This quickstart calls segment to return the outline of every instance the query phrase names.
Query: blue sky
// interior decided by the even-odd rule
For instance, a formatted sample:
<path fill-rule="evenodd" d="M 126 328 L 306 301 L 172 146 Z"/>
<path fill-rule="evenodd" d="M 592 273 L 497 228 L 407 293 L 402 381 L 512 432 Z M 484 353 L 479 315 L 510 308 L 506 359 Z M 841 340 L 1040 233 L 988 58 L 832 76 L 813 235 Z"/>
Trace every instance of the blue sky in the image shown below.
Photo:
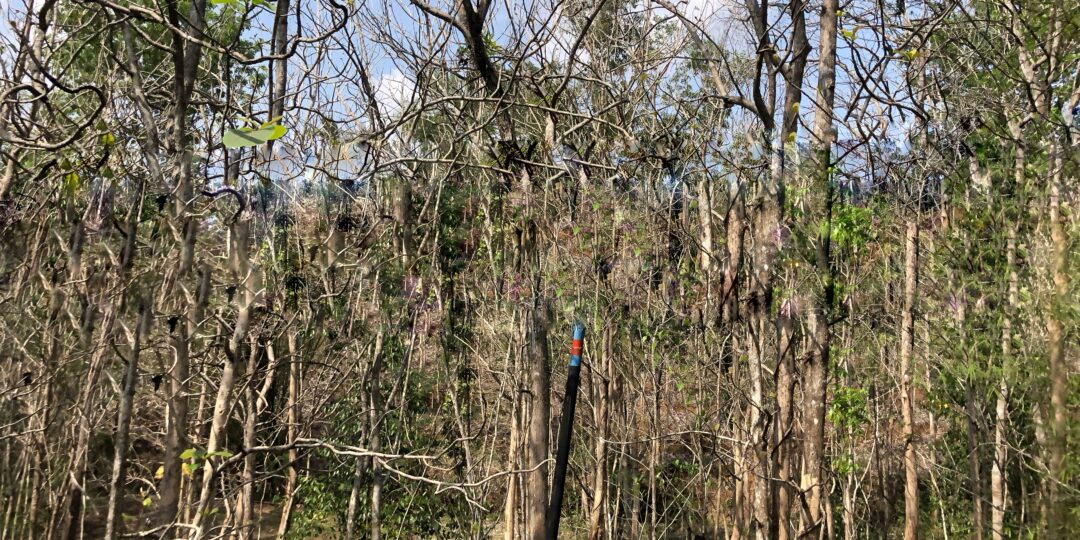
<path fill-rule="evenodd" d="M 444 48 L 443 57 L 451 56 L 461 43 L 457 31 L 434 19 L 431 27 L 418 23 L 422 17 L 420 10 L 405 0 L 381 3 L 368 2 L 364 10 L 371 18 L 354 17 L 347 28 L 348 39 L 366 55 L 366 65 L 376 89 L 376 94 L 384 113 L 398 113 L 412 94 L 415 77 L 412 66 L 408 65 L 386 45 L 389 40 L 417 41 Z M 559 2 L 555 0 L 508 0 L 495 3 L 488 28 L 498 43 L 510 47 L 527 41 L 537 35 L 554 38 L 538 53 L 541 57 L 564 61 L 569 45 L 575 38 L 559 20 L 559 16 L 549 17 Z M 732 50 L 746 52 L 752 50 L 753 40 L 743 21 L 744 5 L 733 0 L 675 0 L 675 4 L 686 15 L 700 24 L 713 40 Z M 331 109 L 322 111 L 343 120 L 357 120 L 362 114 L 366 100 L 358 86 L 346 84 L 321 85 L 316 102 L 332 104 Z M 808 37 L 814 50 L 807 71 L 801 115 L 806 126 L 812 121 L 818 35 L 816 33 L 816 1 L 808 15 Z M 306 36 L 315 33 L 317 26 L 326 27 L 336 13 L 321 1 L 301 3 Z M 872 9 L 875 4 L 859 1 L 842 6 L 848 13 L 841 22 L 841 29 L 854 33 L 856 43 L 863 47 L 872 45 L 868 39 L 874 32 L 857 26 L 851 19 L 862 9 Z M 0 13 L 4 13 L 4 21 L 0 25 L 0 38 L 10 40 L 14 34 L 8 23 L 9 18 L 21 18 L 27 7 L 24 2 L 42 0 L 0 0 Z M 249 38 L 269 41 L 269 28 L 272 17 L 270 10 L 258 9 L 248 31 Z M 301 54 L 290 60 L 290 74 L 301 73 L 313 59 L 314 48 L 301 47 Z M 650 7 L 654 20 L 671 19 L 666 10 L 647 0 L 640 0 L 631 9 L 640 11 Z M 854 89 L 841 70 L 838 74 L 837 105 L 841 105 Z M 321 61 L 326 63 L 325 69 L 349 68 L 341 51 L 328 53 Z M 852 53 L 846 37 L 838 40 L 841 64 L 851 63 Z M 888 129 L 900 136 L 904 126 L 893 123 Z M 431 0 L 438 8 L 449 9 L 447 0 Z M 290 118 L 284 122 L 302 126 L 306 118 Z M 841 125 L 839 138 L 851 138 L 852 134 Z M 670 70 L 653 74 L 661 78 L 670 76 Z M 800 131 L 800 139 L 805 140 L 808 129 Z M 547 25 L 537 23 L 550 19 L 556 23 Z M 841 108 L 836 114 L 842 119 L 846 111 Z M 290 17 L 290 32 L 295 32 L 294 23 Z M 386 33 L 382 37 L 374 33 L 375 29 Z M 579 59 L 586 59 L 584 51 L 579 51 Z M 213 4 L 210 9 L 228 9 Z"/>

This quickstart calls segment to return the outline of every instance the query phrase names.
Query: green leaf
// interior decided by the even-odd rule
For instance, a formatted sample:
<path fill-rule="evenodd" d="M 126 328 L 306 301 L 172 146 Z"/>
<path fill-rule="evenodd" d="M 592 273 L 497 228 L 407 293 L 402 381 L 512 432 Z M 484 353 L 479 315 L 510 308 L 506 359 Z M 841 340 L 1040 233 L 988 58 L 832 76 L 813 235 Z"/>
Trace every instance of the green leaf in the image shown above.
<path fill-rule="evenodd" d="M 63 176 L 63 182 L 62 186 L 63 190 L 66 195 L 74 195 L 78 190 L 80 182 L 80 178 L 78 174 L 74 172 L 70 172 Z"/>
<path fill-rule="evenodd" d="M 145 507 L 149 507 L 151 506 L 153 501 L 151 497 L 147 497 L 142 500 L 142 506 Z"/>
<path fill-rule="evenodd" d="M 265 142 L 252 135 L 252 130 L 242 129 L 233 129 L 227 130 L 222 139 L 222 142 L 227 148 L 232 149 L 252 146 L 256 146 Z"/>
<path fill-rule="evenodd" d="M 198 455 L 198 451 L 194 448 L 189 448 L 180 453 L 180 458 L 186 460 L 194 458 Z"/>
<path fill-rule="evenodd" d="M 272 133 L 268 140 L 274 140 L 278 139 L 282 137 L 287 133 L 288 129 L 284 126 L 279 124 L 272 126 Z"/>
<path fill-rule="evenodd" d="M 265 125 L 257 129 L 247 128 L 231 129 L 227 130 L 222 139 L 222 143 L 228 148 L 232 149 L 244 147 L 251 147 L 260 145 L 272 140 L 278 139 L 282 137 L 288 132 L 288 128 L 279 124 L 273 124 L 271 125 Z"/>

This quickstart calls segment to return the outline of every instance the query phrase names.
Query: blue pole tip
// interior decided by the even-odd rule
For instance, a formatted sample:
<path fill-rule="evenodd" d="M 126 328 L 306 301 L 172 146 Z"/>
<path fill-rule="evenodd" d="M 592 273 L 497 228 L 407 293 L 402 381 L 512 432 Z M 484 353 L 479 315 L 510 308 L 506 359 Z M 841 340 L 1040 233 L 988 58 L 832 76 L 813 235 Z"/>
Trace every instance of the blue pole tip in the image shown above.
<path fill-rule="evenodd" d="M 581 356 L 583 348 L 584 326 L 581 322 L 575 322 L 573 329 L 573 338 L 570 353 L 570 367 L 580 366 Z"/>

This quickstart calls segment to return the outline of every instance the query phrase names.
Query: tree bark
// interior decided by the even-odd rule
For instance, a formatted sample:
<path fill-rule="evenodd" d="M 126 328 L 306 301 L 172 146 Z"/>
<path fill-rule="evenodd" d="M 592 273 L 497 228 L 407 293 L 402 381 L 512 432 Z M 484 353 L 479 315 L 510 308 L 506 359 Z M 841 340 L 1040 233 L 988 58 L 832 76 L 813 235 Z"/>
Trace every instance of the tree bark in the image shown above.
<path fill-rule="evenodd" d="M 527 504 L 527 527 L 529 538 L 542 538 L 545 534 L 545 522 L 548 499 L 547 486 L 547 468 L 549 430 L 550 412 L 550 365 L 547 336 L 548 330 L 548 305 L 536 295 L 528 322 L 527 341 L 527 371 L 530 375 L 530 408 L 528 432 L 528 442 L 526 446 L 526 468 L 531 469 L 526 478 Z"/>
<path fill-rule="evenodd" d="M 984 536 L 984 522 L 982 476 L 981 453 L 979 447 L 979 431 L 976 419 L 980 414 L 976 399 L 975 392 L 972 386 L 973 382 L 969 379 L 966 383 L 965 396 L 965 412 L 967 419 L 967 444 L 968 454 L 969 484 L 972 495 L 972 514 L 973 532 L 972 539 L 981 540 Z"/>
<path fill-rule="evenodd" d="M 1049 360 L 1050 398 L 1049 471 L 1049 507 L 1048 532 L 1050 538 L 1063 538 L 1067 536 L 1069 513 L 1063 487 L 1067 479 L 1068 412 L 1067 408 L 1069 371 L 1065 358 L 1066 346 L 1065 315 L 1068 304 L 1076 299 L 1070 299 L 1070 279 L 1068 266 L 1069 250 L 1069 236 L 1064 221 L 1062 206 L 1062 181 L 1064 162 L 1062 145 L 1056 139 L 1050 144 L 1051 178 L 1049 189 L 1048 220 L 1052 258 L 1050 273 L 1054 285 L 1051 306 L 1043 312 L 1047 333 L 1047 343 Z"/>
<path fill-rule="evenodd" d="M 607 498 L 607 480 L 608 472 L 607 443 L 610 405 L 611 387 L 614 383 L 615 374 L 612 368 L 612 330 L 610 325 L 605 324 L 599 357 L 600 361 L 596 367 L 598 376 L 593 376 L 596 406 L 594 413 L 594 421 L 596 428 L 596 434 L 594 446 L 594 457 L 596 464 L 593 473 L 591 494 L 592 502 L 589 514 L 589 540 L 601 540 L 604 532 L 604 517 Z"/>
<path fill-rule="evenodd" d="M 1006 250 L 1006 270 L 1008 277 L 1008 289 L 1006 303 L 1002 315 L 1001 356 L 1001 369 L 996 396 L 994 432 L 994 459 L 991 470 L 991 533 L 993 540 L 1001 540 L 1005 537 L 1004 522 L 1007 503 L 1007 478 L 1006 467 L 1008 456 L 1008 443 L 1006 436 L 1008 421 L 1009 377 L 1013 369 L 1012 352 L 1013 318 L 1018 300 L 1018 275 L 1016 265 L 1017 235 L 1017 226 L 1014 221 L 1008 231 Z M 1009 126 L 1014 145 L 1013 190 L 1023 189 L 1025 185 L 1026 150 L 1024 144 L 1022 127 L 1019 121 L 1010 119 Z"/>
<path fill-rule="evenodd" d="M 373 452 L 380 452 L 382 447 L 381 440 L 381 426 L 383 419 L 383 401 L 381 389 L 381 379 L 382 359 L 381 355 L 373 359 L 369 387 L 369 446 Z M 370 528 L 369 535 L 372 540 L 379 540 L 381 536 L 381 499 L 383 484 L 383 468 L 377 457 L 373 457 L 371 465 L 372 471 L 372 484 L 370 498 Z"/>
<path fill-rule="evenodd" d="M 215 400 L 202 475 L 199 499 L 190 528 L 191 540 L 201 540 L 205 534 L 205 520 L 215 492 L 213 481 L 216 473 L 216 466 L 219 461 L 213 454 L 221 450 L 224 439 L 224 430 L 232 408 L 232 394 L 235 383 L 237 365 L 245 355 L 251 321 L 258 293 L 255 289 L 255 269 L 250 260 L 250 241 L 251 213 L 245 212 L 240 221 L 232 226 L 230 233 L 235 240 L 231 273 L 243 288 L 243 294 L 236 301 L 237 313 L 231 336 L 223 345 L 224 359 L 222 372 Z"/>
<path fill-rule="evenodd" d="M 834 188 L 831 176 L 831 147 L 835 137 L 833 125 L 833 105 L 835 96 L 837 23 L 838 0 L 825 0 L 821 11 L 817 90 L 815 102 L 817 106 L 814 119 L 812 148 L 814 153 L 816 186 L 823 194 L 824 200 L 818 218 L 824 223 L 818 236 L 816 257 L 817 279 L 821 281 L 809 319 L 811 348 L 803 385 L 805 398 L 804 419 L 803 470 L 800 486 L 806 497 L 806 520 L 800 535 L 816 534 L 823 525 L 822 502 L 824 490 L 825 434 L 824 430 L 830 341 L 830 318 L 834 295 L 833 272 L 830 253 L 833 195 Z"/>
<path fill-rule="evenodd" d="M 358 508 L 363 477 L 367 467 L 366 465 L 368 461 L 366 458 L 357 457 L 355 459 L 354 472 L 346 518 L 346 523 L 345 540 L 351 540 L 354 536 L 355 521 Z M 373 353 L 372 352 L 371 367 L 372 371 L 381 357 L 383 342 L 383 331 L 380 329 L 376 335 Z"/>
<path fill-rule="evenodd" d="M 114 455 L 106 518 L 106 528 L 104 539 L 113 540 L 119 532 L 117 520 L 123 498 L 132 411 L 138 374 L 138 363 L 144 338 L 149 328 L 151 313 L 149 304 L 145 303 L 140 309 L 135 331 L 130 344 L 129 358 L 126 367 L 114 441 Z"/>
<path fill-rule="evenodd" d="M 918 467 L 915 439 L 912 376 L 914 369 L 913 349 L 914 345 L 914 324 L 917 299 L 919 264 L 919 226 L 916 215 L 908 218 L 905 235 L 905 270 L 904 303 L 901 327 L 900 343 L 901 369 L 901 404 L 903 420 L 905 483 L 904 495 L 905 505 L 904 540 L 915 540 L 918 536 L 919 506 L 919 490 Z"/>
<path fill-rule="evenodd" d="M 254 525 L 254 508 L 255 454 L 247 453 L 243 458 L 243 466 L 240 476 L 240 488 L 236 498 L 234 522 L 236 526 L 232 534 L 241 540 L 249 540 L 252 536 Z M 251 339 L 248 352 L 246 365 L 247 381 L 243 388 L 244 418 L 242 439 L 243 449 L 255 447 L 255 433 L 258 415 L 256 402 L 255 377 L 258 363 L 259 347 L 256 339 Z"/>
<path fill-rule="evenodd" d="M 289 355 L 288 392 L 286 407 L 287 411 L 287 440 L 290 445 L 294 444 L 299 436 L 299 388 L 301 376 L 302 361 L 297 343 L 297 337 L 296 332 L 290 332 L 287 337 L 287 344 Z M 288 465 L 281 516 L 278 528 L 278 538 L 283 537 L 288 530 L 294 498 L 298 476 L 297 465 L 299 451 L 293 445 L 288 451 Z"/>

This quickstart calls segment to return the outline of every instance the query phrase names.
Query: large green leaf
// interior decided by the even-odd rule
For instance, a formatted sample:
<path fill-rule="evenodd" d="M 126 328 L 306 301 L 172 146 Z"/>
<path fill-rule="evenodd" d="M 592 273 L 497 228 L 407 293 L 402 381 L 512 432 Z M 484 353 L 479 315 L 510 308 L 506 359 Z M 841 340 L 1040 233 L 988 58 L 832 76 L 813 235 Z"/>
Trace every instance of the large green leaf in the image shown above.
<path fill-rule="evenodd" d="M 246 128 L 231 129 L 227 130 L 222 139 L 223 144 L 228 148 L 232 149 L 244 147 L 251 147 L 260 145 L 272 140 L 279 139 L 287 133 L 288 129 L 280 124 L 273 124 L 269 125 L 264 125 L 258 129 Z"/>

